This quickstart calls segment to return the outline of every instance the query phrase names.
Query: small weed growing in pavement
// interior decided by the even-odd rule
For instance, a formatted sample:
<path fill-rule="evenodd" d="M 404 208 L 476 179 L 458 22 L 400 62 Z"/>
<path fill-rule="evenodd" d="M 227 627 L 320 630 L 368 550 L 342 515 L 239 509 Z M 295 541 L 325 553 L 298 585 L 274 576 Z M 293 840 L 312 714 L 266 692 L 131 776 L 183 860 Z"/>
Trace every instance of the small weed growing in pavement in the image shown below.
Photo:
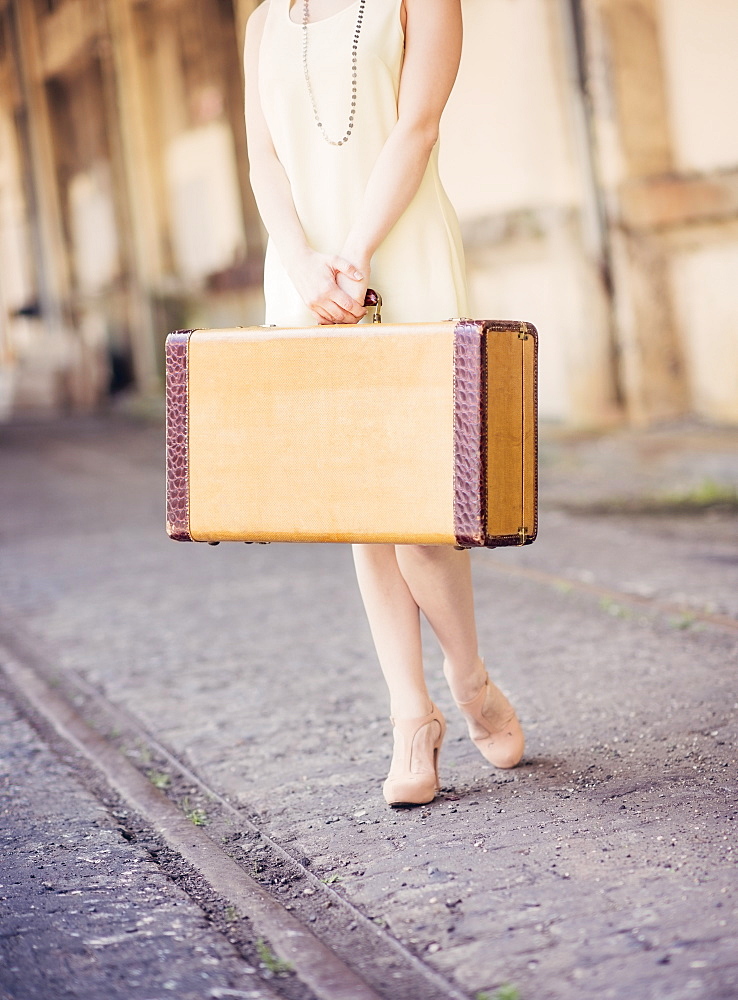
<path fill-rule="evenodd" d="M 169 775 L 163 772 L 159 772 L 154 770 L 148 770 L 147 776 L 151 783 L 157 788 L 163 790 L 169 787 L 171 783 L 171 779 Z"/>
<path fill-rule="evenodd" d="M 225 910 L 225 918 L 227 922 L 231 923 L 237 921 L 239 917 L 236 907 L 232 905 L 228 905 Z"/>
<path fill-rule="evenodd" d="M 497 989 L 494 994 L 486 992 L 477 992 L 475 1000 L 520 1000 L 520 994 L 518 990 L 514 985 L 506 984 Z"/>
<path fill-rule="evenodd" d="M 269 971 L 275 974 L 287 973 L 292 971 L 292 967 L 289 963 L 278 958 L 263 939 L 259 939 L 256 944 L 258 954 L 262 965 Z"/>
<path fill-rule="evenodd" d="M 181 806 L 185 814 L 186 818 L 190 820 L 194 825 L 199 826 L 207 825 L 207 815 L 204 809 L 197 807 L 191 807 L 189 798 L 185 797 L 181 802 Z"/>
<path fill-rule="evenodd" d="M 685 612 L 678 617 L 670 620 L 669 624 L 670 624 L 672 628 L 679 630 L 685 630 L 690 628 L 695 623 L 696 619 L 695 615 L 689 612 Z"/>
<path fill-rule="evenodd" d="M 699 483 L 684 492 L 667 494 L 663 498 L 664 505 L 679 508 L 690 509 L 698 511 L 710 507 L 723 507 L 729 510 L 735 510 L 738 505 L 738 491 L 735 486 L 731 486 L 719 483 L 710 478 L 705 478 Z"/>
<path fill-rule="evenodd" d="M 337 873 L 333 873 L 321 879 L 320 881 L 328 885 L 337 883 L 343 881 L 342 876 Z"/>
<path fill-rule="evenodd" d="M 607 596 L 605 596 L 600 599 L 599 605 L 602 610 L 614 617 L 623 618 L 628 618 L 632 616 L 630 610 L 617 603 Z"/>
<path fill-rule="evenodd" d="M 137 754 L 140 761 L 144 764 L 151 764 L 151 753 L 148 747 L 144 743 L 139 743 L 137 747 Z"/>

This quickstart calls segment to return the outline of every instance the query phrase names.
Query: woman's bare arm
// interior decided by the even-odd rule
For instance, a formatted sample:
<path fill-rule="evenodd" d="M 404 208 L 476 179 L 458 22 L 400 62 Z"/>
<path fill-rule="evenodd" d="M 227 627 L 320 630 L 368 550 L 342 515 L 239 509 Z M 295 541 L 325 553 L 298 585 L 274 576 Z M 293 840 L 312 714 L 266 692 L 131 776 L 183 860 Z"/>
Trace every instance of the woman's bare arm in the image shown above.
<path fill-rule="evenodd" d="M 249 19 L 246 32 L 244 59 L 246 84 L 246 124 L 251 184 L 262 220 L 276 247 L 282 263 L 301 296 L 320 323 L 355 323 L 365 314 L 364 305 L 338 286 L 336 278 L 339 273 L 361 282 L 365 278 L 353 263 L 344 258 L 317 253 L 308 244 L 294 205 L 289 182 L 283 166 L 276 154 L 261 105 L 258 84 L 259 50 L 268 8 L 268 1 L 256 9 Z"/>
<path fill-rule="evenodd" d="M 364 273 L 368 273 L 373 254 L 413 199 L 421 183 L 433 148 L 437 140 L 440 120 L 458 71 L 462 40 L 462 20 L 460 0 L 405 0 L 406 22 L 406 41 L 398 104 L 398 119 L 377 160 L 370 177 L 361 208 L 341 251 L 341 256 L 351 261 Z M 338 283 L 363 302 L 365 281 L 347 281 L 339 274 Z"/>

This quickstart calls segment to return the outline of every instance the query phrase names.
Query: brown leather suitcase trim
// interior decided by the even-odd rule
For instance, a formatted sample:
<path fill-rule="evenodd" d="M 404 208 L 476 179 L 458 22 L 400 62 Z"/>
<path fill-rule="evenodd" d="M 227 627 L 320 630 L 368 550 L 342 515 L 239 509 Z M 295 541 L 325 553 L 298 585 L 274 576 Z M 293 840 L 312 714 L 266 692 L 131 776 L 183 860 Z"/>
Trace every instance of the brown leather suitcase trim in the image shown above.
<path fill-rule="evenodd" d="M 532 411 L 527 418 L 533 422 L 531 438 L 533 451 L 532 461 L 533 475 L 533 523 L 531 529 L 526 526 L 524 512 L 521 513 L 521 526 L 526 528 L 525 538 L 521 541 L 521 534 L 497 535 L 485 535 L 484 546 L 488 548 L 527 545 L 535 541 L 538 533 L 538 497 L 539 481 L 538 458 L 538 355 L 539 341 L 537 329 L 529 322 L 521 323 L 513 321 L 487 321 L 484 325 L 485 333 L 496 332 L 514 332 L 516 336 L 523 327 L 527 336 L 532 339 L 533 351 L 532 366 L 533 392 Z M 522 424 L 522 437 L 525 441 L 525 431 L 526 415 L 523 409 L 521 416 Z M 525 469 L 524 455 L 521 455 L 521 469 Z M 485 456 L 489 453 L 485 442 Z"/>
<path fill-rule="evenodd" d="M 526 323 L 527 333 L 533 338 L 533 360 L 532 364 L 533 376 L 533 412 L 531 416 L 533 423 L 533 491 L 534 517 L 532 530 L 528 534 L 524 544 L 530 544 L 537 539 L 538 527 L 538 497 L 539 481 L 538 477 L 539 469 L 538 442 L 538 351 L 539 344 L 538 332 L 532 324 Z"/>
<path fill-rule="evenodd" d="M 189 435 L 188 404 L 188 349 L 191 330 L 181 330 L 168 334 L 166 341 L 167 384 L 166 389 L 166 454 L 167 476 L 167 533 L 173 540 L 192 541 L 189 526 L 189 456 L 188 439 Z"/>
<path fill-rule="evenodd" d="M 454 336 L 454 532 L 458 545 L 468 547 L 484 545 L 485 536 L 484 525 L 486 477 L 483 462 L 484 429 L 483 423 L 485 384 L 482 344 L 483 321 L 461 320 L 456 325 Z"/>

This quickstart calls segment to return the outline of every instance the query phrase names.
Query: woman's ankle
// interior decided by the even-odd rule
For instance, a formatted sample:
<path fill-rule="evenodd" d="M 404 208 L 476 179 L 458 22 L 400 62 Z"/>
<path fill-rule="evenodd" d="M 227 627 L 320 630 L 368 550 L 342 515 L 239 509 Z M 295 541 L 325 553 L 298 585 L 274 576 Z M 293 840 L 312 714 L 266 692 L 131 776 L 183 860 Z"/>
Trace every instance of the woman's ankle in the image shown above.
<path fill-rule="evenodd" d="M 392 698 L 390 708 L 391 717 L 396 720 L 405 720 L 422 718 L 430 714 L 433 709 L 433 703 L 427 693 L 423 695 L 417 694 L 409 694 Z"/>
<path fill-rule="evenodd" d="M 487 673 L 484 660 L 478 656 L 470 663 L 458 664 L 446 658 L 443 665 L 443 670 L 453 698 L 458 703 L 468 702 L 474 699 L 484 685 L 487 677 Z"/>

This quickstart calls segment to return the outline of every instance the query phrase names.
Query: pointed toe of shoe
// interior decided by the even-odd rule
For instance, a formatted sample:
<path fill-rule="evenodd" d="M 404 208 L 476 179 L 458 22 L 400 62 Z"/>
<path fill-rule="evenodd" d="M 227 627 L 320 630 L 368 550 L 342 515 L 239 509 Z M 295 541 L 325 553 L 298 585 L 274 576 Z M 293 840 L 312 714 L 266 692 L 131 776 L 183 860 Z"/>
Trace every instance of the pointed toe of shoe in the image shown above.
<path fill-rule="evenodd" d="M 505 695 L 487 676 L 477 695 L 469 701 L 456 702 L 466 719 L 470 737 L 477 748 L 489 763 L 498 768 L 508 769 L 516 766 L 522 758 L 525 746 L 525 741 L 522 728 L 513 707 Z"/>
<path fill-rule="evenodd" d="M 517 717 L 513 716 L 503 728 L 480 739 L 473 739 L 474 743 L 485 758 L 494 766 L 501 769 L 507 769 L 515 767 L 522 759 L 525 747 L 525 741 L 523 732 Z"/>
<path fill-rule="evenodd" d="M 433 801 L 437 793 L 437 787 L 433 776 L 417 775 L 394 779 L 388 777 L 383 786 L 383 793 L 386 803 L 393 807 L 398 807 L 428 804 Z"/>

